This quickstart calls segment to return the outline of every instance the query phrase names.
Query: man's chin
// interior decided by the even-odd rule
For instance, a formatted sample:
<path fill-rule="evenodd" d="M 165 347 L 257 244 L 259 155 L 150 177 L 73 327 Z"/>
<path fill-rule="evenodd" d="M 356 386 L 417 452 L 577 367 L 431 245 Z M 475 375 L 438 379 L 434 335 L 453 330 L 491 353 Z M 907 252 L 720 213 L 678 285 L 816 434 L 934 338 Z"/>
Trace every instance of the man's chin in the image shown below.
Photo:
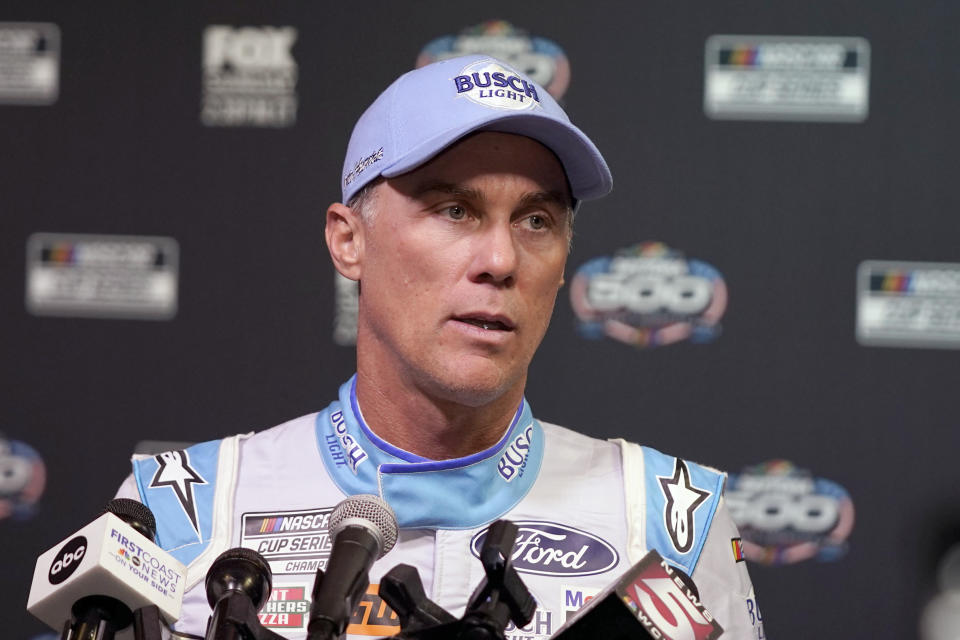
<path fill-rule="evenodd" d="M 501 375 L 492 375 L 488 372 L 471 375 L 467 372 L 459 371 L 455 376 L 451 376 L 442 380 L 434 381 L 431 391 L 440 399 L 467 407 L 476 408 L 483 407 L 496 402 L 506 394 L 513 390 L 518 383 L 522 385 L 522 377 L 519 381 L 506 379 Z"/>

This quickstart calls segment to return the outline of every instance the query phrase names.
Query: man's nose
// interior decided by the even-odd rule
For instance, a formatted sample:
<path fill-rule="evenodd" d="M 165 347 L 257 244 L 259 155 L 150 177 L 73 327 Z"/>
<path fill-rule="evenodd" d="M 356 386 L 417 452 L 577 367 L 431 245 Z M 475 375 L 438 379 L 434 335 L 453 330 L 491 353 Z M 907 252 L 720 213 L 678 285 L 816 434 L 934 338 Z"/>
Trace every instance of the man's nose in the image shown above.
<path fill-rule="evenodd" d="M 471 270 L 471 278 L 477 281 L 486 282 L 509 286 L 513 284 L 518 263 L 518 253 L 512 228 L 509 224 L 493 224 L 483 229 L 475 239 L 473 262 Z"/>

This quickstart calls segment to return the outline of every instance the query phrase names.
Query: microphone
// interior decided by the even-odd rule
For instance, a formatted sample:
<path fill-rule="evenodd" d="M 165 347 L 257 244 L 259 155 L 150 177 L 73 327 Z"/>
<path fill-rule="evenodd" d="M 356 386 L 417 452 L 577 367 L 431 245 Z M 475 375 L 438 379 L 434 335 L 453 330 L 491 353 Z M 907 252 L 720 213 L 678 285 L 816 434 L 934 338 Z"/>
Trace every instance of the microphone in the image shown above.
<path fill-rule="evenodd" d="M 312 593 L 312 600 L 307 640 L 322 640 L 340 638 L 344 633 L 352 613 L 369 583 L 368 572 L 374 562 L 392 549 L 397 540 L 398 526 L 396 518 L 390 506 L 378 496 L 362 494 L 348 497 L 336 506 L 330 516 L 329 532 L 333 540 L 332 548 L 325 572 L 318 570 Z"/>
<path fill-rule="evenodd" d="M 262 555 L 251 549 L 238 547 L 226 551 L 216 558 L 208 571 L 205 582 L 207 600 L 213 610 L 208 622 L 205 640 L 238 640 L 250 638 L 280 638 L 261 627 L 256 615 L 269 598 L 272 586 L 272 571 Z"/>
<path fill-rule="evenodd" d="M 150 509 L 135 500 L 117 499 L 111 501 L 98 518 L 40 556 L 36 564 L 27 607 L 28 611 L 50 627 L 63 630 L 63 639 L 111 640 L 116 632 L 129 626 L 134 620 L 133 611 L 155 604 L 162 619 L 169 625 L 179 618 L 187 568 L 154 543 L 155 521 Z"/>
<path fill-rule="evenodd" d="M 612 585 L 596 596 L 563 625 L 551 638 L 558 640 L 590 640 L 598 637 L 607 640 L 635 640 L 639 638 L 653 638 L 659 640 L 712 640 L 721 635 L 723 629 L 700 602 L 698 591 L 690 578 L 684 573 L 668 564 L 655 550 L 652 550 Z"/>

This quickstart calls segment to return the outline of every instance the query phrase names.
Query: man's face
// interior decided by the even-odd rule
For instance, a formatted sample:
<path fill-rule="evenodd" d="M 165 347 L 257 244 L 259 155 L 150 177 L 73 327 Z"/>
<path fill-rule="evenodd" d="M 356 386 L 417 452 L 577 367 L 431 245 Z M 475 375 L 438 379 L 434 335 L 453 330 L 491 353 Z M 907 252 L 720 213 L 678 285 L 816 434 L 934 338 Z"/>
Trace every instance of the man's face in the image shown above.
<path fill-rule="evenodd" d="M 513 134 L 483 132 L 464 139 L 428 163 L 407 174 L 386 180 L 375 188 L 372 218 L 363 222 L 359 277 L 361 282 L 358 343 L 358 367 L 372 375 L 387 375 L 432 397 L 477 407 L 524 387 L 528 365 L 547 328 L 564 272 L 570 235 L 571 197 L 562 167 L 552 152 L 534 140 Z"/>

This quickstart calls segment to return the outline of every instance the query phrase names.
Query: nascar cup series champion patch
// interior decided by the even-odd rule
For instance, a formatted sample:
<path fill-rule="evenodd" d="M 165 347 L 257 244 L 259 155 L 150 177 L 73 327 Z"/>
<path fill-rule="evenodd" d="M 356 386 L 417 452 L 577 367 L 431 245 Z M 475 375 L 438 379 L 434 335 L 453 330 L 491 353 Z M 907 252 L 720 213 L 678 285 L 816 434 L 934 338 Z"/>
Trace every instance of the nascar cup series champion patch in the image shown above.
<path fill-rule="evenodd" d="M 607 337 L 640 347 L 654 347 L 687 340 L 698 343 L 712 342 L 719 334 L 721 328 L 719 322 L 727 307 L 727 288 L 721 274 L 712 266 L 699 260 L 686 258 L 683 253 L 658 242 L 646 242 L 618 251 L 615 255 L 591 259 L 578 269 L 570 287 L 571 304 L 579 322 L 578 329 L 582 336 L 592 339 Z"/>

